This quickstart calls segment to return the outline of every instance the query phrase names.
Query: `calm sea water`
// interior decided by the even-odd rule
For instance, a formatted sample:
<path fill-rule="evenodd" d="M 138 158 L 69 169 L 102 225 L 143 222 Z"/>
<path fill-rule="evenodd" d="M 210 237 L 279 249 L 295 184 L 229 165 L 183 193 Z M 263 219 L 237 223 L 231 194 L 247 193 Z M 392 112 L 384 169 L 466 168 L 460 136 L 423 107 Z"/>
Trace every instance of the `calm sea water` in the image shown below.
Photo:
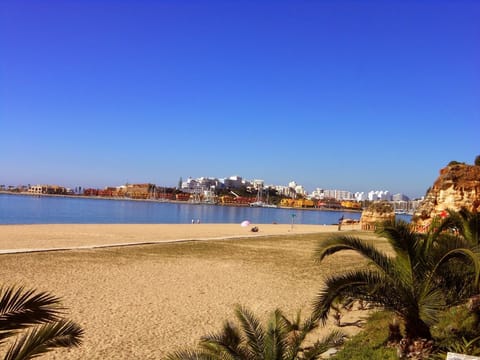
<path fill-rule="evenodd" d="M 91 199 L 85 198 L 44 197 L 0 194 L 0 224 L 57 224 L 74 223 L 78 224 L 87 223 L 96 224 L 143 223 L 147 224 L 156 223 L 161 224 L 184 223 L 191 223 L 192 219 L 199 219 L 201 223 L 240 223 L 246 219 L 256 224 L 266 223 L 284 223 L 291 224 L 292 220 L 297 224 L 335 224 L 342 215 L 346 218 L 360 219 L 361 214 L 349 212 L 264 208 L 237 207 L 191 204 L 167 203 L 143 201 Z"/>

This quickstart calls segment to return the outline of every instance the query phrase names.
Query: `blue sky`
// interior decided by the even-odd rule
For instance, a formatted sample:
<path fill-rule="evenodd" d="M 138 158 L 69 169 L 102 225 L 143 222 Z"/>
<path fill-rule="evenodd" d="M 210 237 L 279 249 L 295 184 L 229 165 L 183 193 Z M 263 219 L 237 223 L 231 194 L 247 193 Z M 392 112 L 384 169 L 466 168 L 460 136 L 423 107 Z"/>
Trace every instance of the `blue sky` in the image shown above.
<path fill-rule="evenodd" d="M 143 0 L 5 1 L 0 3 L 0 184 L 55 183 L 67 186 L 101 186 L 138 182 L 151 182 L 175 187 L 180 177 L 226 177 L 237 174 L 247 179 L 264 179 L 267 184 L 286 184 L 293 179 L 311 191 L 318 187 L 362 191 L 375 189 L 421 197 L 436 178 L 440 169 L 453 160 L 471 163 L 480 152 L 480 1 L 147 1 Z"/>

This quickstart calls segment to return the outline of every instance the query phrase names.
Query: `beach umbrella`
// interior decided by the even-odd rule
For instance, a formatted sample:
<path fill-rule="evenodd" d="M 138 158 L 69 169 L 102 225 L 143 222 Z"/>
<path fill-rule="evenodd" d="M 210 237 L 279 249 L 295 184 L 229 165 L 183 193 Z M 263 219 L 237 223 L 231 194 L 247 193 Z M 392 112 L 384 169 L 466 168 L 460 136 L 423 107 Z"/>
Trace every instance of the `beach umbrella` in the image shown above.
<path fill-rule="evenodd" d="M 250 221 L 246 220 L 242 222 L 241 225 L 242 227 L 246 227 L 250 225 Z"/>

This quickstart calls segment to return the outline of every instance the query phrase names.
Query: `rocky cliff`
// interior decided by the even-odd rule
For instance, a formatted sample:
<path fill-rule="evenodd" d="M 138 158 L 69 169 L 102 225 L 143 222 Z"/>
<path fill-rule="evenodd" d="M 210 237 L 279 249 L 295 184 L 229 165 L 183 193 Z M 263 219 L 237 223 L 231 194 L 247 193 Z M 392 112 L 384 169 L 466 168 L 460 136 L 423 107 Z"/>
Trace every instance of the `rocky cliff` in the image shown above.
<path fill-rule="evenodd" d="M 386 202 L 374 202 L 366 209 L 362 213 L 360 222 L 362 230 L 375 230 L 378 223 L 382 223 L 385 221 L 392 221 L 395 219 L 395 215 L 394 210 L 392 205 Z"/>
<path fill-rule="evenodd" d="M 475 210 L 480 211 L 480 166 L 453 163 L 440 170 L 439 176 L 427 193 L 424 199 L 417 209 L 413 218 L 413 221 L 418 224 L 428 224 L 433 217 L 442 215 L 446 209 L 457 211 L 464 207 L 471 211 Z"/>

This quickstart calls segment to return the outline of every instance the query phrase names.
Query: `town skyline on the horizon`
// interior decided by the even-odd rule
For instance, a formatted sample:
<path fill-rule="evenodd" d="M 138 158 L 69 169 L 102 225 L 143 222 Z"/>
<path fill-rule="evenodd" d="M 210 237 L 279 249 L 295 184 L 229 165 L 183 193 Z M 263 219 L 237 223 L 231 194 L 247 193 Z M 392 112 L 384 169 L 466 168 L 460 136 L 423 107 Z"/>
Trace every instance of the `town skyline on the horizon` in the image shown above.
<path fill-rule="evenodd" d="M 438 171 L 453 160 L 470 164 L 479 152 L 480 114 L 480 21 L 480 2 L 460 1 L 385 2 L 377 0 L 366 2 L 228 1 L 180 2 L 140 0 L 80 2 L 62 1 L 5 0 L 0 3 L 0 132 L 0 184 L 56 183 L 71 186 L 103 187 L 115 184 L 147 182 L 175 187 L 179 178 L 239 175 L 247 179 L 264 179 L 266 183 L 285 184 L 294 180 L 311 191 L 317 187 L 358 190 L 385 189 L 414 198 L 422 197 L 438 176 Z"/>
<path fill-rule="evenodd" d="M 81 189 L 103 189 L 115 187 L 117 188 L 131 184 L 151 184 L 161 188 L 173 188 L 181 190 L 185 190 L 185 183 L 193 180 L 196 182 L 204 180 L 210 181 L 213 180 L 222 183 L 226 180 L 230 180 L 237 178 L 247 186 L 250 186 L 255 183 L 262 182 L 262 187 L 269 188 L 289 187 L 292 188 L 298 187 L 303 189 L 299 193 L 304 192 L 309 195 L 320 190 L 332 190 L 345 191 L 354 194 L 358 193 L 367 194 L 371 192 L 386 192 L 392 196 L 396 194 L 404 195 L 411 199 L 418 199 L 425 195 L 413 196 L 407 193 L 400 191 L 391 191 L 386 187 L 362 189 L 348 189 L 344 188 L 315 186 L 312 188 L 307 188 L 302 184 L 292 179 L 287 184 L 271 182 L 267 182 L 263 179 L 254 178 L 250 179 L 245 178 L 240 175 L 233 175 L 231 176 L 219 177 L 211 176 L 189 177 L 187 178 L 179 177 L 177 183 L 173 185 L 143 181 L 133 182 L 127 181 L 123 183 L 117 183 L 98 185 L 83 185 L 79 183 L 71 184 L 64 184 L 57 182 L 32 182 L 13 184 L 8 184 L 0 182 L 0 190 L 5 190 L 9 188 L 19 188 L 24 187 L 26 188 L 34 186 L 47 185 L 62 186 L 68 189 L 74 190 Z"/>

